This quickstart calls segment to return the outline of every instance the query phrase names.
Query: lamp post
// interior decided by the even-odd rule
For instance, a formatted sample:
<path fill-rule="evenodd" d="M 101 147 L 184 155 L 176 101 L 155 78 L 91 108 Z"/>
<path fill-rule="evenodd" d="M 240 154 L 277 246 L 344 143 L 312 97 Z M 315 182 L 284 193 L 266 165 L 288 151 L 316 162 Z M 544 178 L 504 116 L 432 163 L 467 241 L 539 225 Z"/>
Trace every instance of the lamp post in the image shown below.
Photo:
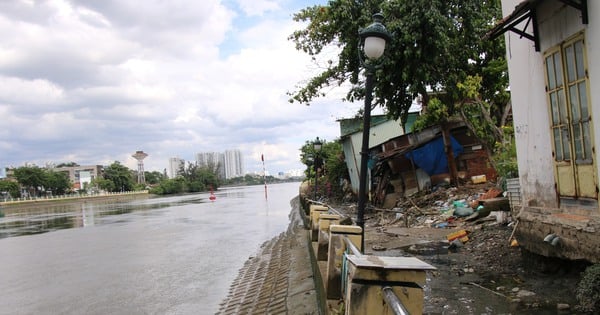
<path fill-rule="evenodd" d="M 311 185 L 310 178 L 311 174 L 314 167 L 314 160 L 313 153 L 307 153 L 306 158 L 306 163 L 308 172 L 307 173 L 308 186 L 307 195 L 308 197 L 310 194 L 310 183 Z"/>
<path fill-rule="evenodd" d="M 367 170 L 369 154 L 369 141 L 371 110 L 371 106 L 373 95 L 374 76 L 376 68 L 375 62 L 383 55 L 385 48 L 386 42 L 391 40 L 391 36 L 382 23 L 383 15 L 379 13 L 373 14 L 373 23 L 365 28 L 359 30 L 359 34 L 361 41 L 359 48 L 359 57 L 361 64 L 365 69 L 366 82 L 365 83 L 365 97 L 364 110 L 363 133 L 361 152 L 361 158 L 359 178 L 359 191 L 357 211 L 357 224 L 362 228 L 361 249 L 364 253 L 364 219 L 365 207 L 367 196 Z M 367 61 L 362 58 L 362 52 L 367 57 Z M 360 51 L 361 47 L 363 51 Z"/>
<path fill-rule="evenodd" d="M 318 153 L 319 153 L 322 147 L 322 143 L 319 139 L 319 137 L 317 137 L 315 141 L 313 143 L 313 149 L 315 153 L 314 159 L 315 179 L 314 198 L 315 202 L 317 199 L 318 171 L 321 166 L 321 161 Z"/>

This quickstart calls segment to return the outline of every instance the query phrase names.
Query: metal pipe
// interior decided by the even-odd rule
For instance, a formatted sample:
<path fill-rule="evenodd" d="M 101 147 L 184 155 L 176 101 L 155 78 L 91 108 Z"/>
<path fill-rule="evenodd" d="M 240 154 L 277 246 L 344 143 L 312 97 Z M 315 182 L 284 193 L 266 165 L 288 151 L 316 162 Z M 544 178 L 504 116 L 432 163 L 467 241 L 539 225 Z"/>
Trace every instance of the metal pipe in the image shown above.
<path fill-rule="evenodd" d="M 551 243 L 553 239 L 557 237 L 557 235 L 553 233 L 550 233 L 552 234 L 548 234 L 544 239 L 544 242 Z"/>
<path fill-rule="evenodd" d="M 395 315 L 409 315 L 408 311 L 402 303 L 393 290 L 392 287 L 386 286 L 382 288 L 383 294 L 384 299 L 387 305 L 388 305 Z"/>
<path fill-rule="evenodd" d="M 360 250 L 354 245 L 348 237 L 344 237 L 345 245 L 346 243 L 347 248 L 349 248 L 353 255 L 360 257 L 362 254 Z"/>

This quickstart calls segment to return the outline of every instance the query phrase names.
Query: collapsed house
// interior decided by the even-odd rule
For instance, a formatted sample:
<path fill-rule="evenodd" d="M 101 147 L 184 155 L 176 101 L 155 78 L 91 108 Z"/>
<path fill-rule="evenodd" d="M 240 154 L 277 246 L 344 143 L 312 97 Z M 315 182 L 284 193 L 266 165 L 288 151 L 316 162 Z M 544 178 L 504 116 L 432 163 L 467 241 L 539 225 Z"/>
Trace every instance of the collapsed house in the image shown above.
<path fill-rule="evenodd" d="M 393 208 L 400 199 L 420 191 L 429 191 L 436 186 L 450 184 L 451 179 L 445 146 L 442 135 L 442 128 L 438 126 L 433 126 L 423 130 L 399 136 L 384 143 L 378 148 L 381 152 L 376 152 L 374 166 L 371 171 L 372 181 L 371 199 L 374 205 L 385 208 Z M 496 180 L 497 174 L 490 162 L 486 151 L 477 138 L 473 136 L 463 122 L 455 122 L 449 125 L 451 145 L 458 173 L 458 177 L 461 182 L 484 182 L 488 180 Z"/>
<path fill-rule="evenodd" d="M 360 155 L 362 140 L 362 132 L 363 122 L 362 118 L 352 118 L 342 119 L 338 120 L 340 127 L 340 138 L 349 175 L 351 189 L 356 196 L 358 194 L 359 184 L 359 173 L 361 156 Z M 413 123 L 417 116 L 417 113 L 409 113 L 408 123 L 403 126 L 400 120 L 392 120 L 384 115 L 372 115 L 370 123 L 369 142 L 371 148 L 377 148 L 391 138 L 404 134 L 405 130 L 410 131 Z"/>
<path fill-rule="evenodd" d="M 437 185 L 447 185 L 450 181 L 450 177 L 445 147 L 443 139 L 441 126 L 433 126 L 417 132 L 411 132 L 412 124 L 417 117 L 416 113 L 411 113 L 403 129 L 399 121 L 390 120 L 385 116 L 381 115 L 372 117 L 371 124 L 369 158 L 367 180 L 371 202 L 375 207 L 392 208 L 404 197 L 420 191 L 429 191 Z M 471 181 L 477 182 L 497 179 L 497 174 L 489 160 L 487 152 L 477 138 L 473 136 L 463 122 L 457 121 L 449 124 L 453 153 L 459 179 L 464 182 Z M 342 134 L 341 139 L 352 186 L 354 193 L 358 191 L 360 157 L 358 148 L 363 131 L 359 128 L 361 122 L 357 119 L 340 120 Z M 405 128 L 409 133 L 404 133 Z"/>

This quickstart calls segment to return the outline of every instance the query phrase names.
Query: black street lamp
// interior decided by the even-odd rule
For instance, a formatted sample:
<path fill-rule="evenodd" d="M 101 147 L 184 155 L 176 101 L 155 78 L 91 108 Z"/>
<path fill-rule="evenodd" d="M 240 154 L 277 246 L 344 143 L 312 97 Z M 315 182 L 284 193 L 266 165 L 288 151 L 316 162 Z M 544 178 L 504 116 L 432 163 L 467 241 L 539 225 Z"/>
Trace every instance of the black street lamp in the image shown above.
<path fill-rule="evenodd" d="M 359 176 L 359 191 L 357 211 L 357 224 L 362 228 L 362 240 L 361 249 L 364 253 L 364 219 L 365 207 L 367 196 L 367 170 L 369 154 L 369 140 L 371 113 L 371 106 L 373 95 L 374 76 L 376 68 L 376 62 L 384 53 L 386 42 L 391 40 L 391 36 L 382 23 L 383 17 L 382 13 L 375 13 L 373 17 L 374 22 L 365 28 L 359 30 L 359 34 L 361 41 L 359 48 L 359 57 L 361 64 L 365 69 L 365 77 L 366 75 L 363 130 L 363 134 L 361 152 L 361 160 Z M 367 60 L 362 59 L 363 52 Z"/>
<path fill-rule="evenodd" d="M 319 137 L 317 137 L 315 141 L 313 143 L 313 149 L 315 153 L 314 161 L 315 177 L 315 181 L 314 198 L 315 202 L 317 199 L 318 177 L 319 168 L 320 168 L 322 164 L 319 155 L 319 153 L 322 147 L 322 143 L 319 139 Z"/>

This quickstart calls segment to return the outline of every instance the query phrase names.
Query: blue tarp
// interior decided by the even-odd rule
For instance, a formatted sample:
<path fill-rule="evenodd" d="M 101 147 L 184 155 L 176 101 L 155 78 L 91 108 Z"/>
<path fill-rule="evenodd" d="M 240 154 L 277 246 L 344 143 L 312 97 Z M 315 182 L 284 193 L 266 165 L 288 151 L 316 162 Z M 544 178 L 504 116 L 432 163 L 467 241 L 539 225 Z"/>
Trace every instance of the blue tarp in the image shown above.
<path fill-rule="evenodd" d="M 449 172 L 447 160 L 444 148 L 443 137 L 436 138 L 438 139 L 433 140 L 419 148 L 405 154 L 405 157 L 409 159 L 414 159 L 414 163 L 420 168 L 422 168 L 429 176 L 433 175 L 447 173 Z M 451 141 L 453 152 L 455 157 L 464 152 L 463 147 L 451 136 Z"/>

